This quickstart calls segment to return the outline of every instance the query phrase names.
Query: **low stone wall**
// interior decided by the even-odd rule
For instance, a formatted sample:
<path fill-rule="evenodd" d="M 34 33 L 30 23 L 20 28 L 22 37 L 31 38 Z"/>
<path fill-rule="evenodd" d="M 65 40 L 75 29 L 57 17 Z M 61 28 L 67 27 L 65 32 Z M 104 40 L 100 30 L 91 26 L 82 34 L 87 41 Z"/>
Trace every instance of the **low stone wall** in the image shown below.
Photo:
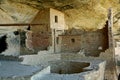
<path fill-rule="evenodd" d="M 61 58 L 60 54 L 50 54 L 45 53 L 41 54 L 31 55 L 20 56 L 20 58 L 23 58 L 23 61 L 21 62 L 22 64 L 31 65 L 35 65 L 44 64 L 48 64 L 49 60 L 50 61 L 60 60 Z"/>
<path fill-rule="evenodd" d="M 8 56 L 0 55 L 0 60 L 4 61 L 2 60 L 11 61 L 23 61 L 23 59 L 16 56 Z"/>

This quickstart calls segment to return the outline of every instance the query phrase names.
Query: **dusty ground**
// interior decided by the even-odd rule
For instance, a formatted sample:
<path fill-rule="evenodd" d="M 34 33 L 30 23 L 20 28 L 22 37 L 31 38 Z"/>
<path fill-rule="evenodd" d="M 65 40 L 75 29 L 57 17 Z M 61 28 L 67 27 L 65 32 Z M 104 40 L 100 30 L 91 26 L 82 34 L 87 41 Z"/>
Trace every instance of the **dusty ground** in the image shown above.
<path fill-rule="evenodd" d="M 0 77 L 16 77 L 27 76 L 31 75 L 37 71 L 41 70 L 42 68 L 43 67 L 37 66 L 29 66 L 20 64 L 20 62 L 14 61 L 0 61 Z"/>

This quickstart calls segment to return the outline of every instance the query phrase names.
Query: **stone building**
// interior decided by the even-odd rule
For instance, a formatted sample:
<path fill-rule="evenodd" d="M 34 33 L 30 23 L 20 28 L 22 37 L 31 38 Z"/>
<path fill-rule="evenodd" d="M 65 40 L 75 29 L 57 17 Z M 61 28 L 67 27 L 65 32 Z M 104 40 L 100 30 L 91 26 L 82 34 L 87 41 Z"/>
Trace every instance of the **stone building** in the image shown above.
<path fill-rule="evenodd" d="M 37 52 L 43 50 L 48 50 L 52 53 L 65 52 L 76 52 L 83 51 L 88 56 L 99 56 L 100 52 L 104 52 L 107 48 L 108 49 L 109 44 L 108 41 L 108 25 L 104 25 L 106 26 L 102 29 L 101 29 L 94 31 L 85 31 L 77 29 L 72 28 L 74 29 L 64 30 L 66 29 L 65 26 L 64 14 L 61 12 L 51 8 L 50 9 L 46 9 L 40 10 L 32 21 L 31 23 L 34 24 L 41 24 L 39 25 L 30 25 L 29 27 L 29 31 L 27 31 L 26 36 L 26 47 L 30 50 Z"/>
<path fill-rule="evenodd" d="M 59 50 L 59 45 L 57 45 L 57 43 L 58 35 L 62 34 L 64 32 L 65 26 L 64 14 L 61 12 L 51 8 L 49 9 L 44 9 L 39 11 L 38 13 L 32 21 L 31 23 L 34 24 L 40 24 L 42 25 L 38 25 L 30 26 L 30 31 L 32 32 L 31 39 L 29 38 L 26 39 L 26 43 L 29 45 L 27 46 L 29 49 L 30 47 L 34 49 L 33 50 L 37 51 L 44 50 L 48 50 L 48 47 L 52 53 L 54 52 L 58 52 Z M 30 45 L 28 44 L 32 44 Z"/>

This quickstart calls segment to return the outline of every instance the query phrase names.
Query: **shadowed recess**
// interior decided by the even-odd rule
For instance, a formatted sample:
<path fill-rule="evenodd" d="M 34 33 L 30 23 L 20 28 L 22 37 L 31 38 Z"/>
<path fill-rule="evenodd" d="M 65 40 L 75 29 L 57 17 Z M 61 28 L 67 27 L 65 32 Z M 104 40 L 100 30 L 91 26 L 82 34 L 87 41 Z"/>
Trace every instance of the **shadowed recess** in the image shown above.
<path fill-rule="evenodd" d="M 7 36 L 5 35 L 1 37 L 0 38 L 0 53 L 5 51 L 7 49 L 7 45 L 6 40 Z"/>

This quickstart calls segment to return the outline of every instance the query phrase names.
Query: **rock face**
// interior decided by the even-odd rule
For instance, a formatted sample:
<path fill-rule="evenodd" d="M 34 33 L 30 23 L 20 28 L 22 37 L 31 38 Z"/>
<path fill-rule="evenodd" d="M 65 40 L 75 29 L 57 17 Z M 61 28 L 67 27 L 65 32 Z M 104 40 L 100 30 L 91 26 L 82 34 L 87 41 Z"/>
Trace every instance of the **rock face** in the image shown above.
<path fill-rule="evenodd" d="M 4 46 L 6 45 L 7 47 L 8 48 L 5 47 L 5 50 L 0 54 L 7 55 L 18 56 L 20 53 L 20 36 L 17 34 L 13 34 L 13 32 L 12 32 L 6 35 L 6 37 L 5 42 L 6 40 L 6 44 L 4 43 L 2 42 L 3 45 L 1 46 L 5 45 Z"/>
<path fill-rule="evenodd" d="M 65 1 L 61 0 L 1 0 L 0 3 L 0 23 L 30 23 L 35 16 L 37 14 L 38 10 L 46 8 L 51 8 L 51 7 L 59 10 L 65 13 L 66 25 L 66 27 L 73 27 L 88 30 L 94 30 L 102 28 L 105 23 L 107 19 L 107 11 L 109 7 L 112 7 L 114 11 L 114 15 L 118 14 L 118 13 L 120 9 L 119 0 L 105 0 L 107 1 L 101 0 L 63 0 Z M 115 20 L 118 21 L 119 21 L 118 18 L 120 17 L 116 16 L 115 15 Z M 116 25 L 118 26 L 117 23 Z"/>

